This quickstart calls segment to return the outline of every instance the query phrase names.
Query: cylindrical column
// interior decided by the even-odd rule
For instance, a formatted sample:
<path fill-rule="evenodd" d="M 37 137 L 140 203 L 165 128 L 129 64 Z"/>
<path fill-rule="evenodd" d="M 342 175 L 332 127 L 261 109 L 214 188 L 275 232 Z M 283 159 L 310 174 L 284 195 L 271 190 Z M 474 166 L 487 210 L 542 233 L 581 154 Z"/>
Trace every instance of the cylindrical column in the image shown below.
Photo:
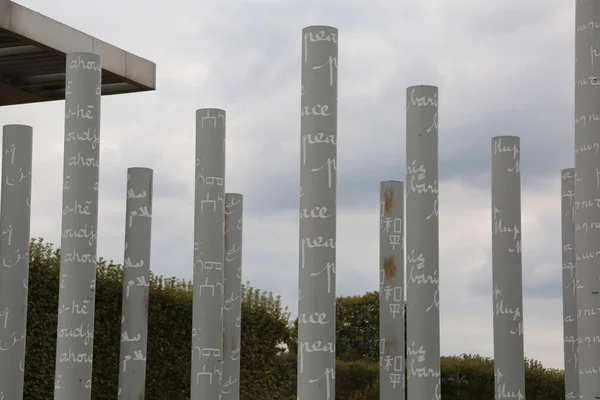
<path fill-rule="evenodd" d="M 561 170 L 561 201 L 562 249 L 563 316 L 564 350 L 565 392 L 565 399 L 579 399 L 577 355 L 577 305 L 576 301 L 577 281 L 575 265 L 575 175 L 574 168 Z"/>
<path fill-rule="evenodd" d="M 512 136 L 492 137 L 492 264 L 493 286 L 493 319 L 495 398 L 499 400 L 507 397 L 524 398 L 525 392 L 523 329 L 521 232 L 521 194 L 520 171 L 520 138 Z"/>
<path fill-rule="evenodd" d="M 223 265 L 224 253 L 224 204 L 225 146 L 226 114 L 224 110 L 212 108 L 196 110 L 196 160 L 195 193 L 194 252 L 192 348 L 191 400 L 214 400 L 220 397 L 222 388 L 221 365 L 222 360 L 224 277 Z"/>
<path fill-rule="evenodd" d="M 225 229 L 224 284 L 223 329 L 224 333 L 223 348 L 223 371 L 222 400 L 238 400 L 240 388 L 240 351 L 241 329 L 241 292 L 242 280 L 243 194 L 227 193 L 225 197 Z"/>
<path fill-rule="evenodd" d="M 380 329 L 380 400 L 405 400 L 405 374 L 404 359 L 405 355 L 404 324 L 405 317 L 404 312 L 404 183 L 400 181 L 385 181 L 380 184 Z"/>
<path fill-rule="evenodd" d="M 71 53 L 67 55 L 66 66 L 65 135 L 64 158 L 64 168 L 59 299 L 55 379 L 55 400 L 85 400 L 91 397 L 95 294 L 98 207 L 99 156 L 101 89 L 101 56 L 90 53 Z"/>
<path fill-rule="evenodd" d="M 335 332 L 336 311 L 335 304 L 336 282 L 335 278 L 336 260 L 336 219 L 337 141 L 338 29 L 327 26 L 312 26 L 302 29 L 301 94 L 301 154 L 299 295 L 297 400 L 335 400 Z"/>
<path fill-rule="evenodd" d="M 144 399 L 145 390 L 147 337 L 148 325 L 149 280 L 151 247 L 152 204 L 153 180 L 153 170 L 148 168 L 128 168 L 127 173 L 126 212 L 124 265 L 121 334 L 119 383 L 118 398 L 123 400 L 132 399 Z"/>
<path fill-rule="evenodd" d="M 26 328 L 27 322 L 28 274 L 29 264 L 31 176 L 32 162 L 32 127 L 23 125 L 7 125 L 3 127 L 2 185 L 0 208 L 0 255 L 2 262 L 0 269 L 0 345 L 0 398 L 21 400 L 23 396 Z"/>
<path fill-rule="evenodd" d="M 439 231 L 438 208 L 438 87 L 421 85 L 407 88 L 406 119 L 406 231 L 410 233 L 406 236 L 407 298 L 407 379 L 408 385 L 407 398 L 412 399 L 437 399 L 441 398 L 440 377 L 440 328 L 439 305 Z"/>
<path fill-rule="evenodd" d="M 600 86 L 600 36 L 597 29 L 600 18 L 600 2 L 576 0 L 575 67 L 575 175 L 577 179 L 575 186 L 575 225 L 576 273 L 580 288 L 577 294 L 578 322 L 578 335 L 579 395 L 582 400 L 591 400 L 600 398 L 600 343 L 597 339 L 600 335 L 600 284 L 598 266 L 600 259 L 600 208 L 597 203 L 600 198 L 600 141 L 598 137 L 600 126 L 600 99 L 598 95 Z"/>

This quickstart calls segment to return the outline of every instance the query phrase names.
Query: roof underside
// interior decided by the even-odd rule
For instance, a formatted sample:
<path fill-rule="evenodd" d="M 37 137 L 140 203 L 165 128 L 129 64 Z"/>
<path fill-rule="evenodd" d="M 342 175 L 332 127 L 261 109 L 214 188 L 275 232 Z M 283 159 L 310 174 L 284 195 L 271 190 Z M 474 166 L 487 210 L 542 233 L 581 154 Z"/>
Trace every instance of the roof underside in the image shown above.
<path fill-rule="evenodd" d="M 65 89 L 66 53 L 55 46 L 47 45 L 23 36 L 16 32 L 0 27 L 0 106 L 57 100 L 64 99 Z M 69 37 L 60 42 L 61 47 L 81 51 L 93 52 L 101 55 L 103 60 L 102 81 L 102 95 L 119 94 L 155 90 L 155 64 L 125 52 L 115 47 L 67 27 L 35 12 L 34 19 L 43 18 L 41 25 L 49 24 L 50 30 L 39 29 L 38 37 L 53 33 L 54 25 L 62 25 L 56 28 L 66 28 L 74 32 L 72 43 L 69 43 Z M 136 75 L 131 66 L 127 68 L 128 56 L 134 67 L 140 66 L 144 73 L 143 79 L 136 80 L 126 77 Z M 97 48 L 102 51 L 91 51 L 83 46 L 78 46 L 82 39 L 89 39 L 93 50 Z M 34 12 L 14 3 L 10 4 L 15 8 L 19 8 L 19 12 Z M 109 68 L 115 65 L 119 67 L 125 65 L 122 69 L 124 73 L 116 73 Z M 35 36 L 36 28 L 31 29 L 30 21 L 23 21 L 28 23 L 30 32 Z"/>

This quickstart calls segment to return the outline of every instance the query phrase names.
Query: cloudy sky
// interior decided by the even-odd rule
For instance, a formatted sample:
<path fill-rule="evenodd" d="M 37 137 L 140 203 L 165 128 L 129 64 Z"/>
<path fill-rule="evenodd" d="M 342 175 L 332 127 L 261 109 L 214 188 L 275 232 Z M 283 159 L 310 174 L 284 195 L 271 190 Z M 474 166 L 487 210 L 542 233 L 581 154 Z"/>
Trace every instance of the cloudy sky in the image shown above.
<path fill-rule="evenodd" d="M 25 6 L 157 63 L 157 92 L 103 98 L 102 107 L 99 255 L 122 263 L 123 253 L 126 168 L 134 165 L 155 169 L 152 268 L 157 274 L 192 279 L 195 109 L 213 106 L 227 110 L 227 191 L 245 194 L 243 275 L 254 286 L 280 294 L 294 315 L 297 310 L 300 68 L 301 28 L 319 23 L 339 27 L 338 219 L 337 294 L 354 295 L 378 289 L 379 181 L 405 178 L 405 87 L 426 83 L 440 87 L 440 292 L 443 354 L 477 353 L 492 357 L 491 213 L 490 204 L 490 139 L 497 135 L 521 136 L 525 355 L 553 367 L 562 367 L 561 253 L 560 248 L 560 169 L 573 166 L 574 3 L 561 0 L 448 1 L 336 0 L 218 0 L 157 2 L 143 0 L 88 2 L 73 0 L 18 0 Z M 0 108 L 0 124 L 20 123 L 34 126 L 32 236 L 41 236 L 59 246 L 64 122 L 64 102 Z"/>

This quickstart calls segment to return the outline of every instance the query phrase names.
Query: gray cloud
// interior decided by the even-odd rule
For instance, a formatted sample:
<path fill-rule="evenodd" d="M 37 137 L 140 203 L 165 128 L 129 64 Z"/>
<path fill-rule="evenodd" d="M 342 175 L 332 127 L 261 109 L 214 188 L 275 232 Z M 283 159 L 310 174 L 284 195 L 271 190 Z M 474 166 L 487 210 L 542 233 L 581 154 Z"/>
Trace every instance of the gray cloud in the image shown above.
<path fill-rule="evenodd" d="M 524 232 L 524 289 L 527 302 L 527 333 L 540 339 L 548 328 L 541 316 L 560 322 L 560 310 L 540 312 L 539 298 L 552 303 L 560 296 L 559 232 L 556 183 L 561 169 L 573 165 L 573 6 L 557 0 L 487 2 L 455 1 L 404 2 L 344 0 L 331 1 L 233 0 L 229 2 L 181 0 L 176 7 L 153 7 L 156 2 L 108 0 L 84 5 L 74 0 L 20 0 L 22 4 L 158 63 L 158 92 L 103 98 L 99 253 L 107 259 L 122 260 L 126 167 L 143 166 L 155 169 L 152 268 L 156 273 L 188 279 L 192 278 L 194 145 L 194 118 L 196 108 L 217 107 L 227 109 L 227 191 L 241 192 L 245 195 L 244 277 L 256 286 L 280 294 L 294 311 L 297 293 L 297 221 L 300 143 L 300 29 L 311 24 L 330 24 L 340 28 L 338 187 L 338 293 L 348 295 L 377 289 L 377 206 L 380 180 L 403 179 L 405 167 L 405 87 L 416 84 L 434 84 L 440 87 L 440 145 L 441 232 L 442 313 L 445 321 L 444 351 L 487 351 L 490 339 L 465 339 L 463 325 L 477 332 L 486 332 L 490 307 L 479 307 L 491 289 L 487 242 L 482 238 L 488 231 L 491 136 L 521 135 L 523 191 L 532 199 L 523 204 L 524 221 L 535 221 Z M 62 167 L 63 103 L 44 104 L 0 109 L 0 123 L 28 123 L 34 125 L 34 184 L 32 235 L 47 237 L 59 246 Z M 551 352 L 547 343 L 528 346 L 529 355 L 558 367 L 562 361 L 560 341 Z"/>
<path fill-rule="evenodd" d="M 561 229 L 559 202 L 560 196 L 556 188 L 557 178 L 552 185 L 546 184 L 542 191 L 538 194 L 539 190 L 531 190 L 523 195 L 522 206 L 525 214 L 528 210 L 539 208 L 536 218 L 529 221 L 522 217 L 522 280 L 524 297 L 537 298 L 560 298 L 562 294 Z M 491 244 L 485 247 L 489 255 L 484 264 L 468 277 L 470 292 L 476 296 L 489 297 L 492 289 Z M 547 200 L 539 200 L 554 197 L 550 202 L 557 206 L 555 213 L 547 213 Z"/>

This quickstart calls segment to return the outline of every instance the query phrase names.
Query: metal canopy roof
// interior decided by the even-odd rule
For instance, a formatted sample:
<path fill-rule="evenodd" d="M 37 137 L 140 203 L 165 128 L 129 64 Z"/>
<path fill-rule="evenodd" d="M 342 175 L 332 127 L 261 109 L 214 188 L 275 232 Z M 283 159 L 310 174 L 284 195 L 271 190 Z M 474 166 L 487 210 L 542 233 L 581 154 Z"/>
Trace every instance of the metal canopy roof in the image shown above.
<path fill-rule="evenodd" d="M 65 99 L 65 87 L 66 54 L 72 52 L 88 52 L 98 54 L 102 57 L 102 95 L 120 94 L 156 90 L 156 64 L 106 43 L 8 0 L 0 0 L 0 106 L 57 100 Z"/>

